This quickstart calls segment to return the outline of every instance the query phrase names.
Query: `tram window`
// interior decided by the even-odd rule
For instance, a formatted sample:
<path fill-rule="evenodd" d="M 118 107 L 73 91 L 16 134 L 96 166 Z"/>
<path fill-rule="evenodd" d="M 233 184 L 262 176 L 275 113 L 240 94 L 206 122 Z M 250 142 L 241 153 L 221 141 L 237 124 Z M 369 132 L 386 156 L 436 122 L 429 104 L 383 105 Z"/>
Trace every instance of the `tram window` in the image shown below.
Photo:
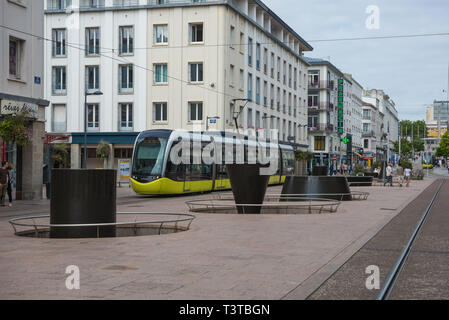
<path fill-rule="evenodd" d="M 150 137 L 139 141 L 137 145 L 136 158 L 134 162 L 133 172 L 136 174 L 145 175 L 160 175 L 162 171 L 165 149 L 166 149 L 167 139 L 165 138 L 154 137 Z"/>
<path fill-rule="evenodd" d="M 293 151 L 287 150 L 282 150 L 282 155 L 283 167 L 282 165 L 283 171 L 283 175 L 291 175 L 294 173 L 295 161 L 294 155 Z"/>

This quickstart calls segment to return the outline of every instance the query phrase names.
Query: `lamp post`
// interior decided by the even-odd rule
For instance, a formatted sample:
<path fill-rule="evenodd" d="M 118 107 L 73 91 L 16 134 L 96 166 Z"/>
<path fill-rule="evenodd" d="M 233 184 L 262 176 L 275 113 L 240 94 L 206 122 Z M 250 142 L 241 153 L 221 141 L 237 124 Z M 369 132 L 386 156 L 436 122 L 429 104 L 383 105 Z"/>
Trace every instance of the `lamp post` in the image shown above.
<path fill-rule="evenodd" d="M 87 96 L 90 95 L 102 95 L 104 94 L 100 91 L 93 92 L 89 92 L 86 90 L 85 89 L 85 94 L 84 113 L 84 145 L 83 164 L 83 169 L 86 169 L 87 167 L 87 128 L 88 124 L 87 109 Z"/>
<path fill-rule="evenodd" d="M 241 113 L 244 109 L 247 104 L 247 103 L 253 101 L 250 99 L 231 99 L 231 101 L 235 106 L 235 102 L 240 101 L 246 101 L 244 105 L 239 112 L 234 112 L 234 122 L 236 127 L 237 133 L 239 133 L 238 128 L 238 117 L 239 117 Z M 238 115 L 235 115 L 236 114 Z"/>
<path fill-rule="evenodd" d="M 212 119 L 217 120 L 221 118 L 217 116 L 211 117 L 207 116 L 206 119 L 206 131 L 208 131 L 209 127 L 209 120 Z"/>

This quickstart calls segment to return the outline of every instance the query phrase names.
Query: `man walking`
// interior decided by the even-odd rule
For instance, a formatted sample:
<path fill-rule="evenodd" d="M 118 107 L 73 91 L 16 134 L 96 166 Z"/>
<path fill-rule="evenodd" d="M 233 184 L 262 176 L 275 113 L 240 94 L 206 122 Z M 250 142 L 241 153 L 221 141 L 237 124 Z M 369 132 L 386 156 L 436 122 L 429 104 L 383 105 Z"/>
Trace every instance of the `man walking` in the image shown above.
<path fill-rule="evenodd" d="M 409 168 L 407 168 L 404 170 L 405 174 L 404 172 L 406 183 L 406 187 L 409 187 L 409 185 L 411 177 L 411 169 Z"/>
<path fill-rule="evenodd" d="M 1 206 L 5 206 L 6 191 L 7 191 L 8 183 L 8 176 L 9 178 L 7 167 L 6 169 L 7 163 L 8 162 L 3 161 L 2 163 L 2 167 L 0 169 L 0 204 Z"/>
<path fill-rule="evenodd" d="M 384 185 L 385 187 L 386 183 L 389 183 L 391 188 L 393 186 L 392 183 L 392 172 L 393 170 L 390 163 L 388 163 L 388 166 L 386 168 L 386 182 L 385 180 Z"/>

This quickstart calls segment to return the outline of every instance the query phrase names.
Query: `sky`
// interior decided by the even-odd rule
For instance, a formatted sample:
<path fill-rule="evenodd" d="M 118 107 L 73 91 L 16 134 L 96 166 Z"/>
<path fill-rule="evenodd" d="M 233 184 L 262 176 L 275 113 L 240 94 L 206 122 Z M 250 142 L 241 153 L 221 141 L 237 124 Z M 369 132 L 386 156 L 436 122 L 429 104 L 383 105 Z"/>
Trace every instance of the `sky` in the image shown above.
<path fill-rule="evenodd" d="M 270 0 L 261 0 L 270 8 L 315 49 L 311 52 L 305 52 L 305 56 L 328 59 L 343 72 L 352 74 L 355 80 L 366 89 L 382 89 L 394 100 L 400 119 L 417 120 L 425 119 L 425 108 L 435 100 L 447 100 L 447 94 L 442 89 L 448 90 L 449 46 L 449 35 L 443 36 L 328 42 L 316 42 L 311 40 L 417 34 L 440 33 L 449 33 L 449 0 Z M 379 29 L 366 28 L 366 21 L 371 14 L 366 12 L 367 6 L 376 5 L 379 10 Z"/>

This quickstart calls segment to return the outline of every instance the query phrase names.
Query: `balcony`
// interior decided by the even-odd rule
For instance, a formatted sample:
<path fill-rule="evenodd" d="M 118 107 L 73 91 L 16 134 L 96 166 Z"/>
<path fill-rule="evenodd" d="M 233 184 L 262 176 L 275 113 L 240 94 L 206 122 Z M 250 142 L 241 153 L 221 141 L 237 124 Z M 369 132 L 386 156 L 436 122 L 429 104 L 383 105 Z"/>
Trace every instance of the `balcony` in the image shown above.
<path fill-rule="evenodd" d="M 334 89 L 334 85 L 333 81 L 321 80 L 322 81 L 310 82 L 308 84 L 308 89 L 311 90 L 316 90 L 323 89 L 332 90 Z"/>
<path fill-rule="evenodd" d="M 368 130 L 370 131 L 363 131 L 362 133 L 362 137 L 375 137 L 375 132 L 372 130 Z"/>
<path fill-rule="evenodd" d="M 119 121 L 118 123 L 118 127 L 119 131 L 133 131 L 133 121 Z"/>
<path fill-rule="evenodd" d="M 139 0 L 114 0 L 113 4 L 115 8 L 116 7 L 129 7 L 138 6 L 139 4 Z"/>
<path fill-rule="evenodd" d="M 148 4 L 157 6 L 158 5 L 162 5 L 181 4 L 186 4 L 191 3 L 193 4 L 198 3 L 211 2 L 215 0 L 148 0 Z"/>
<path fill-rule="evenodd" d="M 104 8 L 104 0 L 80 0 L 80 9 L 89 9 L 93 8 L 95 9 L 100 8 Z"/>
<path fill-rule="evenodd" d="M 327 102 L 321 102 L 314 104 L 310 104 L 308 105 L 309 111 L 334 111 L 334 107 L 333 103 Z"/>
<path fill-rule="evenodd" d="M 334 126 L 331 124 L 315 124 L 308 127 L 309 132 L 333 132 L 334 130 Z"/>

